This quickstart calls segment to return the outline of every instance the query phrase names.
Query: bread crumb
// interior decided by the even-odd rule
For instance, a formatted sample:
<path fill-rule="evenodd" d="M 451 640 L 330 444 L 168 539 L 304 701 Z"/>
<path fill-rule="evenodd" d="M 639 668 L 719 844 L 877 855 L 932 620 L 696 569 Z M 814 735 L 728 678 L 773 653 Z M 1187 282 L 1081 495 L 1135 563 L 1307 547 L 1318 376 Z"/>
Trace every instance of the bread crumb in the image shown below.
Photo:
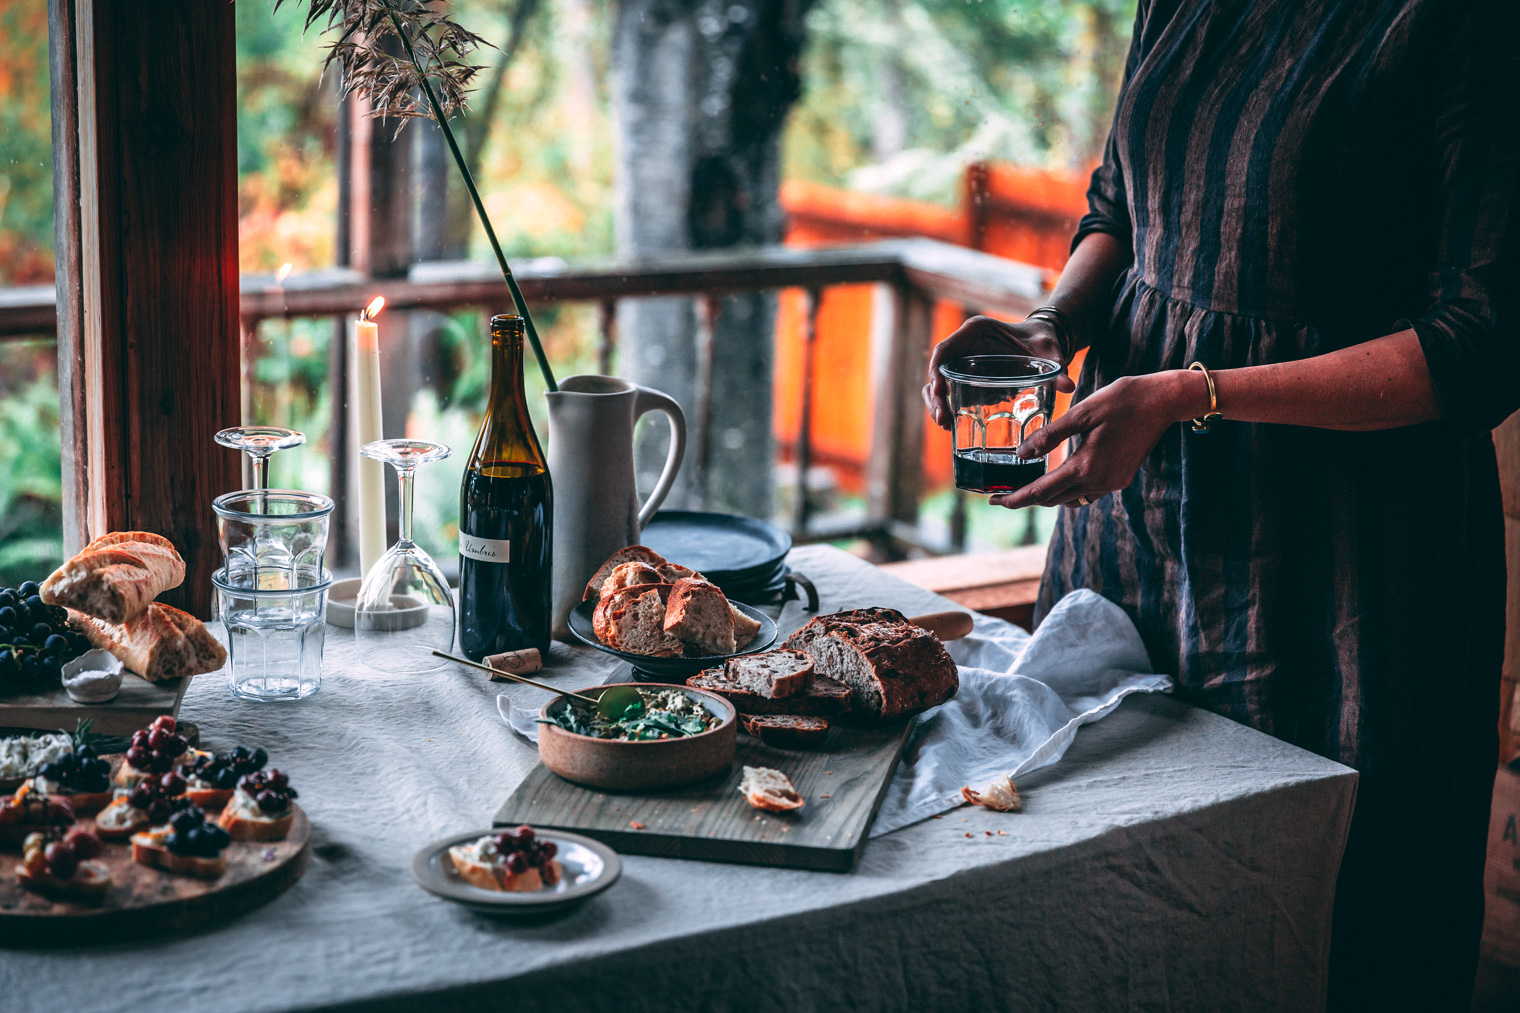
<path fill-rule="evenodd" d="M 832 797 L 828 793 L 824 793 L 819 796 L 820 798 L 824 798 L 824 799 Z"/>
<path fill-rule="evenodd" d="M 787 825 L 783 825 L 781 829 L 783 833 L 789 832 L 791 826 Z"/>
<path fill-rule="evenodd" d="M 943 819 L 943 814 L 937 814 L 932 817 L 934 819 Z"/>
<path fill-rule="evenodd" d="M 1002 830 L 996 831 L 997 835 L 1002 836 L 1008 836 L 1007 832 Z"/>
<path fill-rule="evenodd" d="M 985 836 L 993 836 L 993 831 L 989 830 L 985 830 L 984 832 Z"/>
<path fill-rule="evenodd" d="M 969 838 L 973 836 L 970 832 L 966 832 L 965 834 L 964 832 L 964 837 Z"/>
<path fill-rule="evenodd" d="M 1022 808 L 1022 801 L 1016 787 L 1009 777 L 1004 776 L 996 779 L 979 791 L 973 790 L 968 786 L 963 788 L 961 793 L 965 801 L 992 810 L 1008 812 L 1019 812 Z"/>
<path fill-rule="evenodd" d="M 641 830 L 646 829 L 646 825 L 638 820 L 631 820 L 629 823 L 630 828 L 636 830 Z"/>
<path fill-rule="evenodd" d="M 825 775 L 832 775 L 834 772 L 831 770 L 827 770 Z"/>

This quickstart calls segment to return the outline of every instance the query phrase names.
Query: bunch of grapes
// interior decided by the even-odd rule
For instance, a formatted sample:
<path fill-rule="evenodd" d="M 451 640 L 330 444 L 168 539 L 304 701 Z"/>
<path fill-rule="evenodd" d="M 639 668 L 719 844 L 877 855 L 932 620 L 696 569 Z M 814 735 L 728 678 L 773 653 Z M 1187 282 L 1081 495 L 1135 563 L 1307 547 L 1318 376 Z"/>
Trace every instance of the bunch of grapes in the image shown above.
<path fill-rule="evenodd" d="M 220 826 L 207 820 L 204 812 L 197 806 L 191 805 L 174 813 L 168 821 L 172 831 L 166 842 L 167 849 L 174 854 L 213 858 L 231 843 L 230 835 Z"/>
<path fill-rule="evenodd" d="M 515 829 L 502 831 L 494 837 L 495 848 L 503 857 L 509 871 L 518 875 L 527 872 L 530 867 L 544 867 L 557 854 L 557 845 L 552 841 L 540 841 L 531 827 L 523 824 Z"/>
<path fill-rule="evenodd" d="M 277 768 L 268 772 L 258 771 L 243 776 L 238 782 L 238 788 L 254 800 L 261 812 L 272 815 L 285 812 L 298 795 L 297 791 L 289 786 L 288 777 Z"/>
<path fill-rule="evenodd" d="M 96 755 L 94 747 L 88 744 L 81 744 L 72 752 L 63 754 L 58 760 L 44 764 L 37 770 L 40 776 L 63 787 L 68 793 L 83 794 L 106 792 L 110 784 L 111 765 L 109 761 Z"/>
<path fill-rule="evenodd" d="M 193 776 L 219 790 L 231 790 L 237 785 L 240 778 L 261 769 L 268 760 L 267 752 L 262 748 L 252 748 L 240 745 L 230 753 L 198 754 L 190 764 L 182 764 L 178 770 L 187 777 Z"/>
<path fill-rule="evenodd" d="M 69 625 L 67 611 L 62 607 L 45 604 L 39 596 L 40 588 L 36 582 L 28 581 L 15 588 L 0 588 L 0 687 L 19 682 L 44 679 L 56 682 L 60 677 L 62 665 L 90 649 L 88 637 Z"/>
<path fill-rule="evenodd" d="M 161 715 L 146 729 L 140 729 L 132 735 L 130 745 L 126 753 L 126 761 L 136 770 L 147 773 L 160 774 L 170 771 L 176 762 L 187 750 L 188 743 L 185 737 L 176 733 L 177 724 L 173 716 Z"/>
<path fill-rule="evenodd" d="M 129 805 L 144 812 L 152 824 L 161 825 L 169 821 L 173 814 L 192 805 L 183 794 L 186 788 L 186 781 L 176 773 L 168 772 L 155 779 L 146 779 L 133 786 L 127 796 Z"/>
<path fill-rule="evenodd" d="M 73 876 L 81 861 L 96 858 L 101 854 L 101 841 L 95 834 L 85 828 L 73 828 L 61 839 L 50 839 L 50 835 L 42 833 L 29 834 L 23 845 L 23 862 L 29 874 L 38 876 L 46 872 L 60 880 L 68 880 Z"/>

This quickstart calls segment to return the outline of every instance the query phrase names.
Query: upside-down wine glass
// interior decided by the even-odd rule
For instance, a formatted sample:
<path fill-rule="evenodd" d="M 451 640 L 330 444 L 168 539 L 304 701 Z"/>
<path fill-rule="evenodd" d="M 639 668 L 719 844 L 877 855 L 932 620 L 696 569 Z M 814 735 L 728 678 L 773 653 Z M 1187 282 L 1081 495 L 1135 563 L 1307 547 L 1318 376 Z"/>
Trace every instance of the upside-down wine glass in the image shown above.
<path fill-rule="evenodd" d="M 360 449 L 365 457 L 392 465 L 398 475 L 401 510 L 398 541 L 378 560 L 364 578 L 355 607 L 355 628 L 361 661 L 378 671 L 414 674 L 439 670 L 449 663 L 431 654 L 435 650 L 452 651 L 455 632 L 455 603 L 445 577 L 430 556 L 412 541 L 414 480 L 417 466 L 449 457 L 452 450 L 443 444 L 401 439 L 370 442 Z"/>
<path fill-rule="evenodd" d="M 248 426 L 225 429 L 215 434 L 215 441 L 222 446 L 243 451 L 247 454 L 252 466 L 252 490 L 259 491 L 267 489 L 267 461 L 276 452 L 301 446 L 306 442 L 305 434 L 288 428 Z"/>

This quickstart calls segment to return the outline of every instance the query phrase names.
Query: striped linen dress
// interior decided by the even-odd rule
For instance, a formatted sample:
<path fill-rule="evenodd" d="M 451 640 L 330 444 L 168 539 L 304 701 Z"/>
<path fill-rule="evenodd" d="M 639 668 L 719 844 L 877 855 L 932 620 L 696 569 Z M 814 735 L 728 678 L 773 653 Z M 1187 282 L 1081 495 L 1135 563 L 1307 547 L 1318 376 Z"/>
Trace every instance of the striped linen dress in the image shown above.
<path fill-rule="evenodd" d="M 1360 770 L 1359 796 L 1338 889 L 1331 958 L 1332 1008 L 1467 1009 L 1482 916 L 1481 880 L 1492 778 L 1505 618 L 1504 531 L 1491 429 L 1520 405 L 1520 43 L 1513 0 L 1141 0 L 1114 125 L 1077 238 L 1108 232 L 1133 249 L 1134 260 L 1116 288 L 1108 329 L 1093 340 L 1078 385 L 1078 399 L 1118 377 L 1202 364 L 1221 369 L 1310 357 L 1414 327 L 1445 415 L 1441 422 L 1371 433 L 1223 421 L 1203 435 L 1171 426 L 1127 488 L 1060 514 L 1041 587 L 1040 614 L 1073 588 L 1090 587 L 1127 609 L 1159 668 L 1176 676 L 1179 696 Z"/>

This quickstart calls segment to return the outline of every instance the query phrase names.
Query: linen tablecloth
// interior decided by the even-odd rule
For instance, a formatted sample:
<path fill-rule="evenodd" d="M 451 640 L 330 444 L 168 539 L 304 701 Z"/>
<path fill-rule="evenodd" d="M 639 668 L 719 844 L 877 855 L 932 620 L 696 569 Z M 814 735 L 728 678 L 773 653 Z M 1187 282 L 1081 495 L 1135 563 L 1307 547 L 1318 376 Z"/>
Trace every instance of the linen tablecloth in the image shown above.
<path fill-rule="evenodd" d="M 536 924 L 488 920 L 428 895 L 413 884 L 408 865 L 415 849 L 449 834 L 481 827 L 536 761 L 536 754 L 500 722 L 494 700 L 504 689 L 464 670 L 414 677 L 372 672 L 354 662 L 351 635 L 332 630 L 321 693 L 294 706 L 233 701 L 220 676 L 201 677 L 189 688 L 181 715 L 200 724 L 206 748 L 262 744 L 298 788 L 314 827 L 312 867 L 288 893 L 252 914 L 194 936 L 61 949 L 0 951 L 0 1009 L 16 1011 L 410 1009 L 627 1010 L 1315 1009 L 1321 1003 L 1333 887 L 1354 798 L 1355 772 L 1218 717 L 1155 695 L 1132 697 L 1101 722 L 1082 729 L 1062 762 L 1019 781 L 1027 809 L 1019 815 L 961 809 L 870 841 L 854 874 L 819 873 L 630 856 L 617 886 L 563 917 Z M 914 615 L 952 606 L 833 548 L 796 549 L 790 561 L 818 584 L 826 611 L 878 603 Z M 594 651 L 556 645 L 546 679 L 567 688 L 603 682 L 620 664 Z"/>

